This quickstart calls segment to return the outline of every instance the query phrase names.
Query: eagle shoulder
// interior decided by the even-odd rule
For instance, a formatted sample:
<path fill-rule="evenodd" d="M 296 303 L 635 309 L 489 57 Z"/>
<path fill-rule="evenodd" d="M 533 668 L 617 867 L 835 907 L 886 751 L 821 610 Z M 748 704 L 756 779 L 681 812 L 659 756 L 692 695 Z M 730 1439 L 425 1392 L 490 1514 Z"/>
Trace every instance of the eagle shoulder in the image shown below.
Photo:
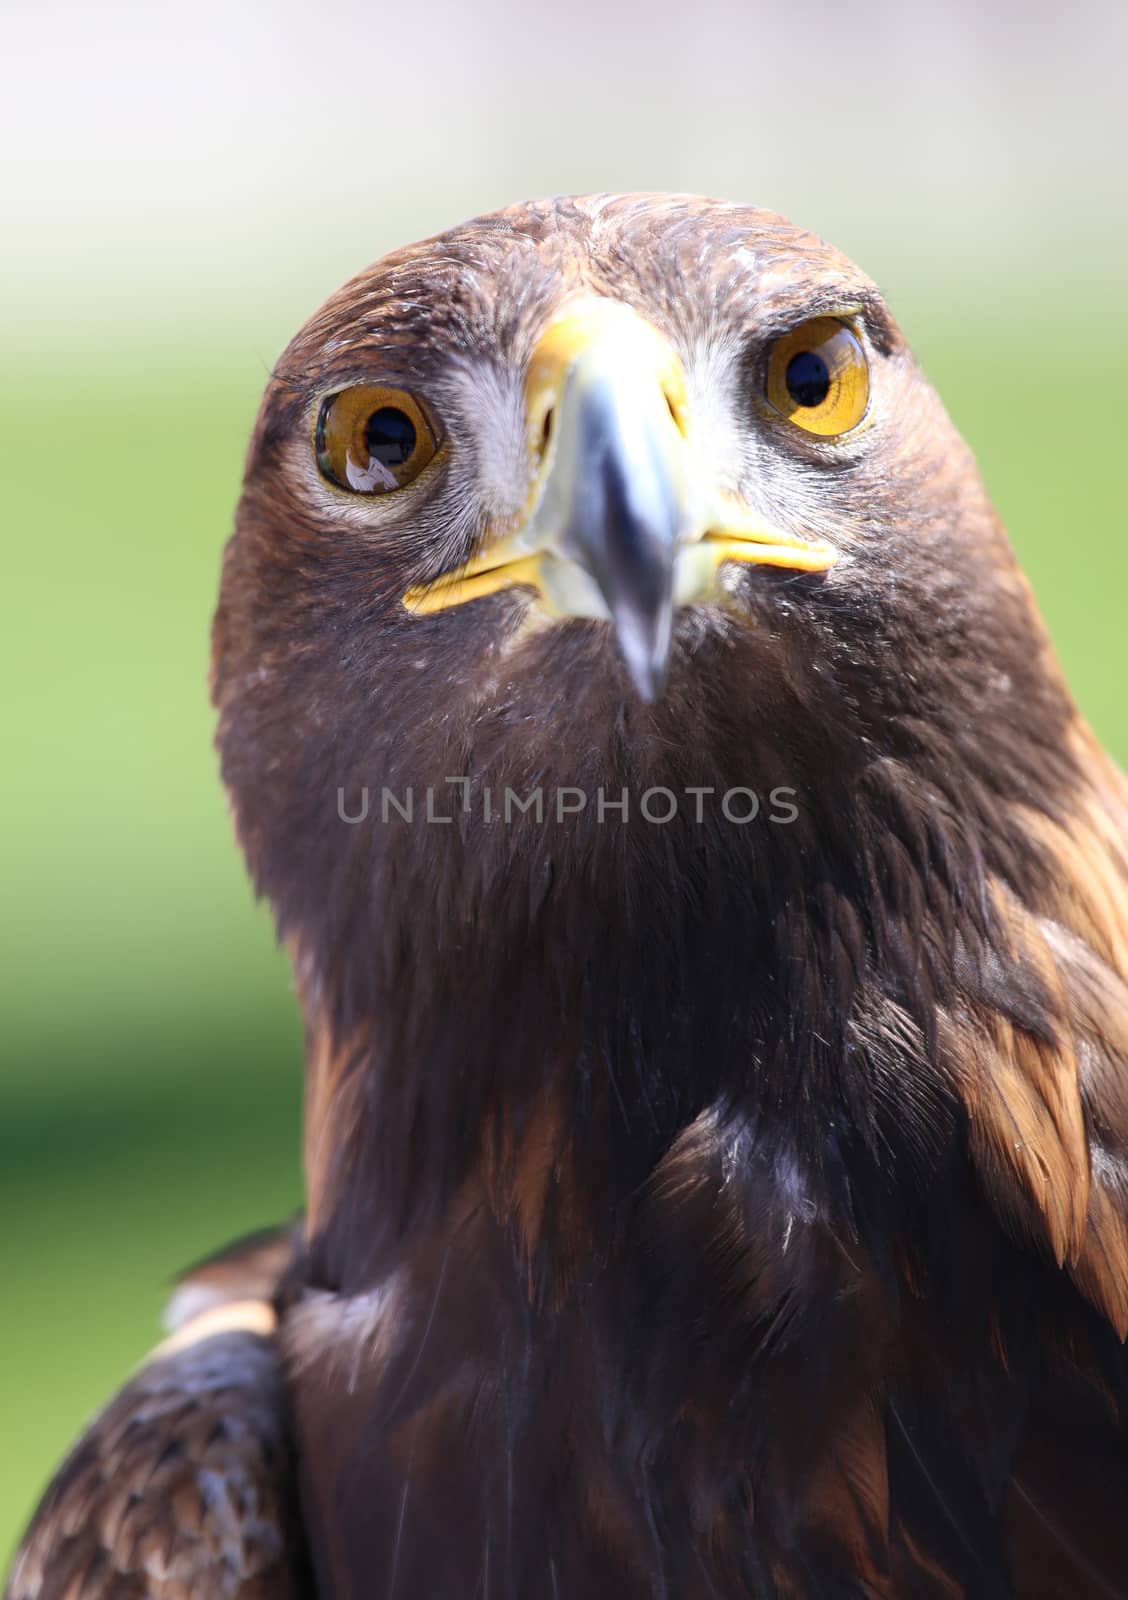
<path fill-rule="evenodd" d="M 213 1261 L 182 1283 L 170 1309 L 174 1322 L 191 1300 L 193 1312 L 153 1354 L 91 1423 L 47 1489 L 15 1558 L 3 1600 L 300 1600 L 311 1592 L 306 1581 L 282 1368 L 274 1335 L 275 1313 L 269 1299 L 234 1298 L 237 1279 L 225 1255 L 219 1282 Z"/>

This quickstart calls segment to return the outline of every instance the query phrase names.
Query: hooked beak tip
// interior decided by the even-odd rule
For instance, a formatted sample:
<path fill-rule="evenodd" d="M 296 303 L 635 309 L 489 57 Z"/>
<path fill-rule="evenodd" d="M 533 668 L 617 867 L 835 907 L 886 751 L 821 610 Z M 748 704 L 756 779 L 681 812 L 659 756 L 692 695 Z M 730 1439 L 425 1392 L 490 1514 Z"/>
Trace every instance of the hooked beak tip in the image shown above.
<path fill-rule="evenodd" d="M 621 656 L 635 690 L 645 703 L 653 703 L 660 697 L 667 679 L 672 638 L 673 611 L 672 600 L 655 612 L 628 610 L 613 611 L 612 624 Z"/>

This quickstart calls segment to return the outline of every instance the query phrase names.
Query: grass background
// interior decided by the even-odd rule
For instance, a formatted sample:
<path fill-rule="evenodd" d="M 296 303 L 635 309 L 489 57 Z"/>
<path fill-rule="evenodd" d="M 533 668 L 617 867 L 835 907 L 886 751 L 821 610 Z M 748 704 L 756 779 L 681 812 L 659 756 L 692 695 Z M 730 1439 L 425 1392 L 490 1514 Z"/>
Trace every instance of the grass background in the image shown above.
<path fill-rule="evenodd" d="M 1068 9 L 945 3 L 920 7 L 702 0 L 687 28 L 684 7 L 588 0 L 532 21 L 517 0 L 432 0 L 424 46 L 404 10 L 351 0 L 316 15 L 297 0 L 201 0 L 191 9 L 43 0 L 0 23 L 0 212 L 6 228 L 0 299 L 0 482 L 3 486 L 0 598 L 0 1283 L 0 1568 L 48 1475 L 82 1423 L 153 1343 L 168 1275 L 203 1252 L 299 1206 L 300 1035 L 287 970 L 242 875 L 216 773 L 206 683 L 209 620 L 246 442 L 268 365 L 300 320 L 350 272 L 388 247 L 522 195 L 607 188 L 680 188 L 759 199 L 827 233 L 877 277 L 966 435 L 1031 576 L 1081 705 L 1118 758 L 1128 758 L 1124 631 L 1128 562 L 1123 463 L 1128 327 L 1123 304 L 1123 11 L 1089 0 Z"/>

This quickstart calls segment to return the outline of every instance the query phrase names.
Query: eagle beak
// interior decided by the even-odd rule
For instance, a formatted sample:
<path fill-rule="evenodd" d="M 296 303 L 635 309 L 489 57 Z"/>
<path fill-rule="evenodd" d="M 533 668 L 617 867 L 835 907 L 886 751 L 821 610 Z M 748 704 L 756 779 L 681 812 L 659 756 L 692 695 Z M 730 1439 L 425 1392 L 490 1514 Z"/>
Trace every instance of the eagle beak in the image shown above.
<path fill-rule="evenodd" d="M 713 492 L 696 471 L 684 372 L 675 350 L 658 330 L 622 302 L 593 298 L 573 303 L 548 326 L 532 353 L 525 385 L 527 441 L 532 485 L 525 511 L 514 530 L 490 539 L 470 562 L 406 593 L 403 604 L 414 613 L 432 613 L 515 585 L 534 587 L 549 615 L 598 618 L 610 621 L 623 659 L 640 697 L 650 702 L 660 693 L 668 666 L 675 606 L 718 596 L 720 564 L 731 559 L 818 572 L 836 560 L 834 548 L 766 529 L 736 499 Z"/>
<path fill-rule="evenodd" d="M 631 678 L 643 699 L 654 700 L 663 685 L 672 637 L 675 553 L 692 526 L 689 466 L 682 427 L 685 399 L 680 361 L 658 331 L 619 301 L 597 300 L 579 304 L 550 325 L 534 352 L 525 386 L 531 447 L 542 452 L 538 475 L 543 483 L 532 516 L 547 556 L 542 567 L 543 590 L 549 607 L 562 613 L 608 616 Z"/>

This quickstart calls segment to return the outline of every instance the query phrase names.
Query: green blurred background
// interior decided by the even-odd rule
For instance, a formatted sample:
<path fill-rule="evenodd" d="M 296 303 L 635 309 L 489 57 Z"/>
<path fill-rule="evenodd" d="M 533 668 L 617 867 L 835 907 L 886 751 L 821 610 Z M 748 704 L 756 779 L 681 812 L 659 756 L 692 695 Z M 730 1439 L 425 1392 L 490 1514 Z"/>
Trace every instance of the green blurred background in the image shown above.
<path fill-rule="evenodd" d="M 4 1313 L 0 1335 L 0 1565 L 50 1470 L 82 1422 L 152 1343 L 168 1274 L 220 1242 L 299 1206 L 300 1036 L 287 970 L 243 879 L 216 774 L 206 684 L 209 616 L 248 433 L 269 364 L 297 325 L 344 276 L 393 245 L 520 196 L 602 188 L 693 189 L 783 209 L 847 249 L 880 281 L 979 459 L 1038 592 L 1081 705 L 1116 755 L 1128 757 L 1123 624 L 1128 561 L 1122 464 L 1128 336 L 1123 291 L 1123 13 L 1105 7 L 819 6 L 580 4 L 559 15 L 496 0 L 472 8 L 335 5 L 66 6 L 53 1 L 5 18 L 0 50 L 5 292 L 0 296 L 3 694 L 0 1160 Z"/>

